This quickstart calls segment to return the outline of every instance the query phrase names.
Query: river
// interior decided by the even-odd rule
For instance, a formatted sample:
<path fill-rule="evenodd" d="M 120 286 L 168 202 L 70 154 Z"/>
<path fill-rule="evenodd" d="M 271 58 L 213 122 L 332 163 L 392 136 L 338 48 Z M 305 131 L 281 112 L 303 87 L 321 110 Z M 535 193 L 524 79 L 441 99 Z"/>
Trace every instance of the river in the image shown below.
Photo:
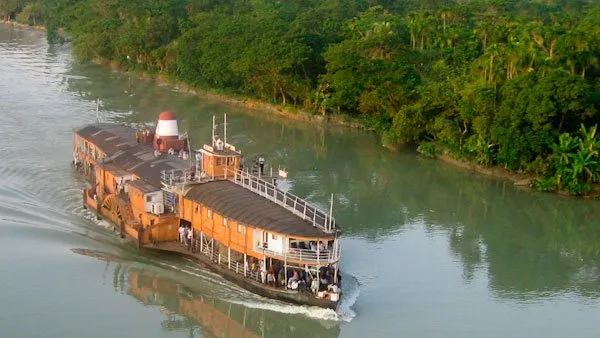
<path fill-rule="evenodd" d="M 340 128 L 329 128 L 281 119 L 181 93 L 175 89 L 94 65 L 76 64 L 69 46 L 48 46 L 43 32 L 0 25 L 0 296 L 0 337 L 15 337 L 461 337 L 591 337 L 600 335 L 596 320 L 600 314 L 600 204 L 596 201 L 582 201 L 553 195 L 519 190 L 508 182 L 484 177 L 409 153 L 391 153 L 380 147 L 374 134 Z M 81 190 L 85 183 L 71 171 L 72 128 L 100 119 L 134 124 L 152 122 L 160 111 L 173 110 L 180 119 L 180 130 L 187 130 L 196 146 L 209 139 L 211 114 L 229 113 L 228 140 L 249 155 L 264 154 L 268 160 L 289 170 L 289 179 L 284 183 L 292 192 L 324 207 L 333 192 L 337 222 L 343 226 L 342 265 L 345 293 L 339 312 L 284 304 L 247 293 L 187 261 L 138 251 L 112 234 L 110 227 L 82 208 Z"/>

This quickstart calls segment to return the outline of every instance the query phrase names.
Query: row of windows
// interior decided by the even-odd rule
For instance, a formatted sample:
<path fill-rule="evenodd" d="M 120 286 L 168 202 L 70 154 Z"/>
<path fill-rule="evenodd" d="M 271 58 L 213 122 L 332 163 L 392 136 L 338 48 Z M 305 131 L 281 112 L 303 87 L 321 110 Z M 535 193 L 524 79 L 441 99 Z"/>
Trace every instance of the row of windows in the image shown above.
<path fill-rule="evenodd" d="M 237 227 L 237 231 L 240 233 L 245 233 L 245 231 L 244 226 L 238 223 Z M 208 209 L 207 207 L 207 217 L 210 219 L 212 219 L 213 213 L 212 209 Z M 228 218 L 224 217 L 223 218 L 223 226 L 225 227 L 229 227 L 228 220 Z M 195 204 L 195 213 L 200 213 L 200 206 L 197 204 Z"/>
<path fill-rule="evenodd" d="M 225 163 L 230 166 L 235 164 L 235 157 L 228 157 L 226 158 L 216 157 L 216 166 L 219 166 L 225 164 Z"/>

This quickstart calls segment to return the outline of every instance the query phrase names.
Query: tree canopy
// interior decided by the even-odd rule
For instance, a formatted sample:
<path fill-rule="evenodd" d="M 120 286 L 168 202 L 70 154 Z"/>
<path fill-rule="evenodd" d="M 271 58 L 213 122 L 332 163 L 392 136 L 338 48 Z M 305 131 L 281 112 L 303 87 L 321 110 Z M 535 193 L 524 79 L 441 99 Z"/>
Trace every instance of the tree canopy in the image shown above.
<path fill-rule="evenodd" d="M 559 149 L 566 137 L 584 142 L 581 127 L 588 133 L 597 124 L 600 99 L 600 7 L 595 0 L 562 1 L 550 0 L 453 0 L 433 1 L 411 0 L 293 0 L 284 2 L 269 0 L 45 0 L 42 15 L 37 2 L 0 0 L 0 15 L 18 16 L 30 23 L 45 21 L 51 41 L 57 28 L 65 28 L 73 39 L 75 53 L 83 60 L 102 58 L 118 62 L 125 68 L 162 73 L 195 86 L 223 90 L 321 114 L 345 114 L 361 121 L 381 134 L 383 142 L 390 145 L 409 144 L 433 155 L 442 153 L 486 165 L 497 165 L 538 176 L 542 189 L 566 189 L 576 194 L 587 193 L 586 184 L 597 183 L 597 172 L 574 180 L 584 184 L 565 184 L 555 178 L 562 173 Z M 589 161 L 600 161 L 596 152 L 591 151 Z M 577 156 L 577 147 L 570 147 L 570 155 Z"/>

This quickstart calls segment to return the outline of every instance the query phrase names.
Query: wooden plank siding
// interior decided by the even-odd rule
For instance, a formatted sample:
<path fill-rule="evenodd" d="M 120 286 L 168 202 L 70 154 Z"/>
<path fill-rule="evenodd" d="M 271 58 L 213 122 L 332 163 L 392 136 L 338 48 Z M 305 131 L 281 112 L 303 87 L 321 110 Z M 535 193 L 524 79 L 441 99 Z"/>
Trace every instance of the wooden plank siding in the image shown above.
<path fill-rule="evenodd" d="M 191 223 L 194 230 L 194 236 L 198 238 L 201 231 L 205 235 L 210 237 L 222 244 L 240 253 L 245 253 L 250 256 L 260 259 L 264 258 L 264 254 L 254 251 L 253 236 L 254 228 L 240 223 L 233 219 L 224 217 L 217 212 L 204 206 L 200 203 L 184 198 L 182 203 L 180 203 L 180 214 L 181 218 Z"/>

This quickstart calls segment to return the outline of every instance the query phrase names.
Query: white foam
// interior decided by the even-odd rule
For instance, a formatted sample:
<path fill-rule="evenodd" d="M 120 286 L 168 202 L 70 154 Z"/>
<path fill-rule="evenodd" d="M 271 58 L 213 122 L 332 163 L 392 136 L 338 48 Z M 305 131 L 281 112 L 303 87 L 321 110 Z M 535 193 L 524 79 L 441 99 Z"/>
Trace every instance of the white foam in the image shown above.
<path fill-rule="evenodd" d="M 304 315 L 311 318 L 329 321 L 340 321 L 340 315 L 331 309 L 327 309 L 318 307 L 300 306 L 276 302 L 278 303 L 263 302 L 245 301 L 229 300 L 229 302 L 250 308 L 259 309 L 288 314 L 297 314 Z"/>

